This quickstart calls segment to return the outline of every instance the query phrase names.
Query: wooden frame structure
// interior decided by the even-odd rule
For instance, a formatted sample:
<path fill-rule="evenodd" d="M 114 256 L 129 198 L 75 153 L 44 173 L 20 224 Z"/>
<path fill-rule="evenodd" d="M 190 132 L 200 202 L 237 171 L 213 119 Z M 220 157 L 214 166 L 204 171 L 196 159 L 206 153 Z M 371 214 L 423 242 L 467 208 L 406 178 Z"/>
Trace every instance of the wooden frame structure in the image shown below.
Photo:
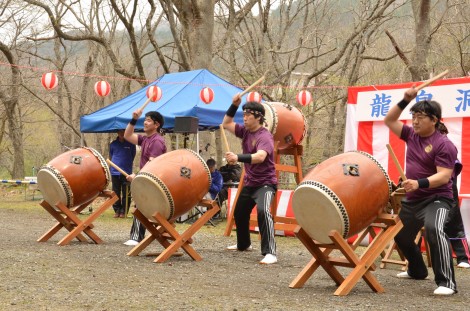
<path fill-rule="evenodd" d="M 279 172 L 287 172 L 294 173 L 298 185 L 303 178 L 301 157 L 303 153 L 303 145 L 296 145 L 290 148 L 281 150 L 277 150 L 277 144 L 276 142 L 274 159 L 275 163 L 276 174 L 279 180 Z M 274 225 L 274 230 L 281 230 L 294 231 L 297 226 L 295 218 L 277 216 L 277 209 L 278 205 L 275 197 L 271 205 L 271 213 L 273 217 Z M 227 218 L 227 224 L 224 232 L 224 236 L 230 236 L 232 230 L 235 224 L 234 215 L 235 207 L 239 197 L 240 192 L 237 192 L 234 200 L 233 205 Z M 294 165 L 289 165 L 281 164 L 281 155 L 290 155 L 294 157 Z M 258 227 L 257 219 L 251 215 L 250 220 L 250 226 Z M 243 168 L 238 189 L 243 188 L 244 172 Z"/>
<path fill-rule="evenodd" d="M 89 242 L 82 233 L 86 234 L 95 244 L 100 244 L 104 242 L 96 235 L 92 229 L 94 228 L 93 223 L 99 216 L 115 202 L 119 199 L 113 191 L 105 190 L 96 198 L 92 201 L 70 209 L 62 202 L 57 203 L 54 207 L 44 200 L 40 202 L 41 206 L 58 221 L 56 224 L 37 240 L 37 242 L 46 242 L 62 228 L 68 229 L 69 233 L 56 244 L 61 246 L 69 244 L 75 238 L 82 242 Z M 106 199 L 103 203 L 89 215 L 83 222 L 77 215 L 81 213 L 83 209 L 100 197 Z"/>
<path fill-rule="evenodd" d="M 408 263 L 400 249 L 396 245 L 395 241 L 392 241 L 388 247 L 382 255 L 382 259 L 380 265 L 380 269 L 386 268 L 386 265 L 389 264 L 401 265 L 403 271 L 406 271 Z M 397 216 L 401 208 L 401 199 L 405 196 L 405 192 L 403 188 L 399 188 L 392 193 L 390 200 L 391 209 Z M 431 259 L 430 255 L 429 246 L 426 240 L 424 240 L 428 267 L 431 267 Z M 424 234 L 424 228 L 422 228 L 415 239 L 415 243 L 419 244 L 421 238 L 425 239 Z M 399 259 L 393 259 L 392 257 L 395 252 L 399 257 Z"/>
<path fill-rule="evenodd" d="M 398 216 L 382 213 L 375 221 L 375 223 L 380 223 L 384 225 L 369 245 L 363 254 L 359 257 L 355 252 L 355 245 L 351 246 L 336 230 L 332 230 L 329 235 L 333 244 L 323 244 L 313 240 L 300 226 L 295 230 L 296 235 L 312 255 L 314 257 L 310 261 L 292 282 L 289 286 L 291 288 L 301 288 L 318 267 L 322 266 L 327 273 L 334 281 L 338 287 L 334 294 L 338 296 L 346 296 L 362 277 L 369 287 L 375 292 L 380 293 L 384 292 L 384 289 L 371 272 L 375 270 L 374 260 L 382 253 L 385 248 L 401 229 L 404 226 Z M 352 268 L 352 271 L 345 279 L 340 273 L 335 266 L 339 266 Z M 344 257 L 333 257 L 329 254 L 334 250 L 338 250 L 342 253 Z"/>
<path fill-rule="evenodd" d="M 191 245 L 192 241 L 192 236 L 220 210 L 216 200 L 211 200 L 203 199 L 196 205 L 200 206 L 207 207 L 207 211 L 187 229 L 181 234 L 175 229 L 173 221 L 169 221 L 157 212 L 153 216 L 152 222 L 137 209 L 134 211 L 134 215 L 150 233 L 137 245 L 133 249 L 126 254 L 129 256 L 137 256 L 148 246 L 155 240 L 159 242 L 165 249 L 164 251 L 158 254 L 154 262 L 158 263 L 162 263 L 169 259 L 171 256 L 176 255 L 176 251 L 181 248 L 195 261 L 200 261 L 202 258 Z"/>

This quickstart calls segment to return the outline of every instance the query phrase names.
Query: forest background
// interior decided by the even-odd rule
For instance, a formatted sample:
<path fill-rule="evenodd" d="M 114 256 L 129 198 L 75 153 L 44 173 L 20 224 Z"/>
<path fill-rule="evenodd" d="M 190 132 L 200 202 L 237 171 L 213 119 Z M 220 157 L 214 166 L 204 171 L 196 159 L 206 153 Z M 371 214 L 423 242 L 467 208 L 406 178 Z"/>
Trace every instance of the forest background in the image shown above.
<path fill-rule="evenodd" d="M 0 0 L 0 177 L 20 179 L 35 173 L 39 167 L 61 153 L 85 143 L 107 157 L 109 143 L 117 136 L 113 133 L 95 134 L 80 134 L 79 119 L 134 92 L 166 73 L 206 68 L 233 84 L 243 88 L 251 84 L 269 69 L 266 79 L 257 89 L 265 100 L 288 103 L 301 109 L 308 123 L 308 130 L 302 143 L 304 150 L 303 167 L 305 171 L 320 162 L 343 151 L 347 93 L 348 86 L 388 84 L 425 80 L 447 69 L 450 77 L 470 76 L 470 0 L 282 0 L 123 0 L 71 1 Z M 204 158 L 214 157 L 221 163 L 223 151 L 219 131 L 201 133 L 200 151 Z M 54 90 L 45 90 L 39 82 L 43 73 L 55 71 L 60 81 Z M 98 80 L 106 80 L 112 85 L 109 97 L 101 98 L 94 93 L 93 86 Z M 305 108 L 296 103 L 295 96 L 305 88 L 313 94 L 313 102 Z M 178 148 L 174 134 L 166 134 L 169 150 Z M 240 145 L 233 137 L 229 138 L 234 149 Z"/>

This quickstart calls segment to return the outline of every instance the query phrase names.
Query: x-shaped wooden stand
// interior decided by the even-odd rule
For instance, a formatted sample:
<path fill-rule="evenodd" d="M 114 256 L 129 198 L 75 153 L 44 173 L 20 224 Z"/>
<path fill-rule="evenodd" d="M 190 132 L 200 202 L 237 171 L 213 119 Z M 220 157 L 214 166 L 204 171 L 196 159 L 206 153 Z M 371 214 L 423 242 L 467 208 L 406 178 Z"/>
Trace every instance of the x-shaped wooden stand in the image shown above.
<path fill-rule="evenodd" d="M 105 190 L 96 198 L 103 197 L 107 199 L 83 221 L 77 216 L 83 209 L 91 204 L 94 200 L 71 209 L 61 202 L 57 203 L 53 208 L 49 203 L 44 200 L 39 204 L 59 222 L 55 225 L 36 241 L 41 242 L 46 242 L 62 228 L 68 229 L 69 233 L 56 244 L 61 246 L 66 245 L 72 241 L 75 238 L 82 242 L 89 242 L 81 233 L 85 233 L 94 243 L 99 244 L 104 242 L 91 230 L 94 228 L 93 223 L 99 216 L 115 202 L 118 200 L 117 195 L 112 191 Z"/>
<path fill-rule="evenodd" d="M 177 255 L 174 253 L 181 247 L 193 260 L 198 261 L 202 260 L 202 258 L 194 249 L 190 244 L 192 243 L 192 236 L 220 210 L 220 208 L 215 200 L 208 200 L 204 199 L 196 205 L 207 207 L 207 211 L 203 215 L 181 234 L 178 233 L 174 227 L 174 224 L 166 219 L 161 214 L 157 212 L 153 215 L 154 221 L 147 219 L 137 208 L 134 212 L 134 215 L 145 227 L 149 232 L 151 234 L 146 237 L 127 254 L 129 256 L 138 256 L 152 241 L 156 240 L 166 249 L 153 261 L 157 263 L 163 263 L 173 255 Z"/>
<path fill-rule="evenodd" d="M 375 271 L 375 259 L 382 253 L 385 248 L 401 229 L 403 225 L 400 219 L 396 215 L 382 214 L 373 222 L 386 224 L 383 229 L 378 233 L 361 256 L 356 255 L 353 246 L 350 246 L 347 242 L 336 230 L 332 230 L 329 235 L 333 243 L 331 244 L 323 244 L 313 240 L 300 226 L 295 230 L 296 235 L 313 256 L 311 260 L 291 283 L 289 288 L 301 288 L 319 266 L 322 266 L 338 287 L 333 295 L 342 296 L 347 295 L 362 277 L 365 281 L 374 292 L 380 293 L 384 292 L 384 289 L 370 271 Z M 335 267 L 336 266 L 348 267 L 354 269 L 345 279 Z M 336 249 L 340 251 L 345 257 L 329 257 L 330 253 Z"/>

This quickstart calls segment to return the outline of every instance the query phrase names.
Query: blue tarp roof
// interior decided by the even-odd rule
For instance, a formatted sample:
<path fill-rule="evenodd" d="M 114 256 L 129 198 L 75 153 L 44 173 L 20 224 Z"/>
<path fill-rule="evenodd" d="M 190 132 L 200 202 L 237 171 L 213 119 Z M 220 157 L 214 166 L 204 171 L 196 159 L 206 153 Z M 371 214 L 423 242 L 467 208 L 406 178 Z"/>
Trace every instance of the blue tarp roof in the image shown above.
<path fill-rule="evenodd" d="M 114 132 L 119 129 L 124 129 L 132 117 L 132 112 L 141 107 L 147 100 L 146 91 L 149 86 L 156 85 L 162 89 L 162 98 L 156 102 L 150 102 L 146 107 L 136 126 L 136 130 L 142 130 L 145 112 L 155 110 L 161 113 L 165 119 L 164 129 L 170 131 L 174 128 L 175 117 L 199 117 L 199 130 L 217 128 L 221 124 L 226 111 L 231 104 L 233 95 L 243 90 L 220 78 L 206 69 L 166 74 L 147 86 L 126 97 L 95 112 L 81 117 L 80 122 L 80 129 L 82 133 Z M 200 98 L 200 90 L 205 87 L 210 87 L 214 92 L 214 100 L 209 104 L 205 104 Z M 240 108 L 235 117 L 235 122 L 242 123 L 244 119 Z M 242 99 L 243 104 L 246 100 L 246 95 Z"/>

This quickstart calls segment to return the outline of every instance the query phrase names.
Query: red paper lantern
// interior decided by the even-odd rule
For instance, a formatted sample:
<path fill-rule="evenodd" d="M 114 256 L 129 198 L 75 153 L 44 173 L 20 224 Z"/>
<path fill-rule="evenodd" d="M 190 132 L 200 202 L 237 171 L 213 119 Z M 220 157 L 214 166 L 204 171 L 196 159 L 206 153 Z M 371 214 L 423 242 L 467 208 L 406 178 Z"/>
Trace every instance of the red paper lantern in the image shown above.
<path fill-rule="evenodd" d="M 52 72 L 50 72 L 42 75 L 41 83 L 45 89 L 50 90 L 54 88 L 58 85 L 58 79 L 56 75 Z"/>
<path fill-rule="evenodd" d="M 106 81 L 98 81 L 97 83 L 96 81 L 94 88 L 97 95 L 101 97 L 105 97 L 105 96 L 109 95 L 110 91 L 110 84 Z"/>
<path fill-rule="evenodd" d="M 300 105 L 305 106 L 311 103 L 312 99 L 312 96 L 310 92 L 305 90 L 303 90 L 298 93 L 296 97 L 297 100 Z"/>
<path fill-rule="evenodd" d="M 208 87 L 204 87 L 200 92 L 200 97 L 202 101 L 206 104 L 208 104 L 212 102 L 214 98 L 214 93 L 212 89 Z"/>
<path fill-rule="evenodd" d="M 248 93 L 247 97 L 247 101 L 252 101 L 256 102 L 261 103 L 262 97 L 258 92 L 251 92 L 249 93 Z"/>
<path fill-rule="evenodd" d="M 148 87 L 146 93 L 148 99 L 149 97 L 151 101 L 154 102 L 155 102 L 161 99 L 162 95 L 162 91 L 160 87 L 153 85 L 155 86 L 152 86 Z"/>

